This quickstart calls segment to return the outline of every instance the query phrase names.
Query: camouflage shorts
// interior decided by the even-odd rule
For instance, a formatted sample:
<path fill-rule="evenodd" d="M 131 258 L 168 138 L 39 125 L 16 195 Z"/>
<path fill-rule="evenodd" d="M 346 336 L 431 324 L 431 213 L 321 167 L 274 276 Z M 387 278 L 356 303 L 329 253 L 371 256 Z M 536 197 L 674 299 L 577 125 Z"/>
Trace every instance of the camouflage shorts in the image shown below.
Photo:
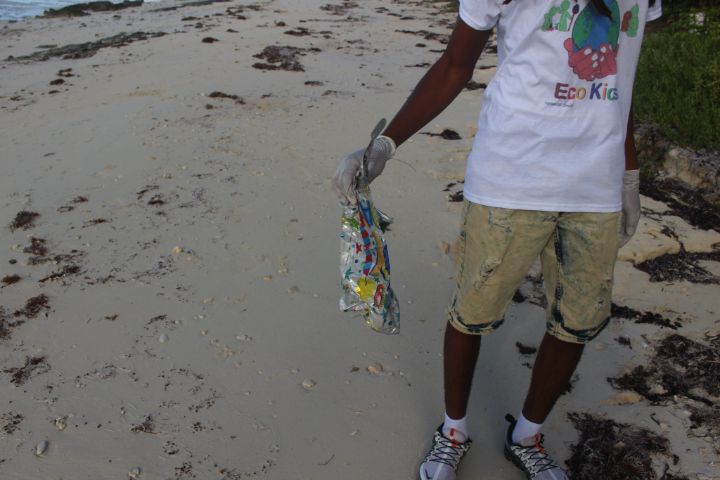
<path fill-rule="evenodd" d="M 459 244 L 459 267 L 457 284 L 449 309 L 449 321 L 461 332 L 481 335 L 493 331 L 502 324 L 506 310 L 516 290 L 535 260 L 540 254 L 547 301 L 547 332 L 561 340 L 576 343 L 585 343 L 595 338 L 607 324 L 610 318 L 613 271 L 619 245 L 618 234 L 621 212 L 603 213 L 551 212 L 507 209 L 483 206 L 465 201 Z"/>

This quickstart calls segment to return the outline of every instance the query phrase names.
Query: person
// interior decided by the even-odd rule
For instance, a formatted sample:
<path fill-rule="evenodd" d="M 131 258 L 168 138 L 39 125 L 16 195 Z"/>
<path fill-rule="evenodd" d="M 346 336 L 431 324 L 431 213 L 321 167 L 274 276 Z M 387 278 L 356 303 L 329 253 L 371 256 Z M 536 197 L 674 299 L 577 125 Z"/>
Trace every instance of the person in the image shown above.
<path fill-rule="evenodd" d="M 430 68 L 383 133 L 372 143 L 366 165 L 370 180 L 380 175 L 395 149 L 444 110 L 466 86 L 493 29 L 497 28 L 498 68 L 486 90 L 466 170 L 457 285 L 451 300 L 444 340 L 444 381 L 445 419 L 433 436 L 430 451 L 420 464 L 420 480 L 455 480 L 458 465 L 472 444 L 465 415 L 482 337 L 501 326 L 506 308 L 534 260 L 540 255 L 547 299 L 547 329 L 538 351 L 524 405 L 517 419 L 508 414 L 510 424 L 505 439 L 505 455 L 532 480 L 567 479 L 566 474 L 544 448 L 541 426 L 566 388 L 586 345 L 604 329 L 610 318 L 613 271 L 618 249 L 634 234 L 640 217 L 639 176 L 634 142 L 631 107 L 633 82 L 646 22 L 662 15 L 660 0 L 460 0 L 458 18 L 444 53 Z M 333 178 L 333 188 L 343 202 L 352 201 L 353 183 L 363 158 L 363 149 L 343 158 Z"/>

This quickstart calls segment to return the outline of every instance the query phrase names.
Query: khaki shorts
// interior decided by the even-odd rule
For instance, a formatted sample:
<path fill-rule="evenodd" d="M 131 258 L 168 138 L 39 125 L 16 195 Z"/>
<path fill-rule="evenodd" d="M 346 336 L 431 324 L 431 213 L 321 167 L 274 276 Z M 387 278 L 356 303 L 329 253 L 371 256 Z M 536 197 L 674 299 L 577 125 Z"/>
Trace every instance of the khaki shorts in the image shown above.
<path fill-rule="evenodd" d="M 465 201 L 458 251 L 459 259 L 458 281 L 449 309 L 449 320 L 454 327 L 464 333 L 482 335 L 495 330 L 503 323 L 505 312 L 514 294 L 535 260 L 540 254 L 547 301 L 547 332 L 560 340 L 576 343 L 586 343 L 596 337 L 610 320 L 613 271 L 619 245 L 620 212 L 603 213 L 550 212 L 507 209 L 484 206 Z"/>

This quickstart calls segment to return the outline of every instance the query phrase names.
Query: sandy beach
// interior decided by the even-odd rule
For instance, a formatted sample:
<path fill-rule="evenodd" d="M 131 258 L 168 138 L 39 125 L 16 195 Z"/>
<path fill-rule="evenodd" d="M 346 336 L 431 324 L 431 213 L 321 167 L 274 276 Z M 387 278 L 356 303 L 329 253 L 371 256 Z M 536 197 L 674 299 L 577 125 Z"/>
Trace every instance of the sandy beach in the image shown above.
<path fill-rule="evenodd" d="M 388 237 L 395 287 L 402 307 L 401 335 L 388 337 L 370 331 L 358 317 L 339 311 L 339 208 L 328 183 L 341 156 L 365 145 L 377 119 L 392 116 L 444 46 L 456 15 L 431 2 L 271 0 L 258 2 L 232 1 L 190 6 L 173 0 L 73 18 L 36 18 L 0 23 L 0 379 L 0 478 L 9 480 L 152 479 L 412 479 L 442 416 L 442 338 L 455 267 L 452 253 L 462 204 L 457 199 L 484 89 L 493 76 L 496 59 L 492 46 L 481 58 L 470 89 L 422 132 L 456 131 L 459 141 L 420 133 L 404 145 L 372 189 L 378 206 L 396 218 Z M 587 415 L 637 427 L 667 440 L 656 453 L 641 451 L 660 479 L 720 480 L 720 294 L 720 233 L 672 203 L 644 196 L 640 231 L 622 251 L 616 269 L 614 320 L 587 349 L 568 395 L 563 396 L 544 428 L 547 446 L 562 463 L 576 455 L 583 433 L 568 417 Z M 529 379 L 534 353 L 545 327 L 541 280 L 531 273 L 509 309 L 504 326 L 482 345 L 469 416 L 474 445 L 461 468 L 459 479 L 520 480 L 525 476 L 503 458 L 504 413 L 518 414 Z"/>

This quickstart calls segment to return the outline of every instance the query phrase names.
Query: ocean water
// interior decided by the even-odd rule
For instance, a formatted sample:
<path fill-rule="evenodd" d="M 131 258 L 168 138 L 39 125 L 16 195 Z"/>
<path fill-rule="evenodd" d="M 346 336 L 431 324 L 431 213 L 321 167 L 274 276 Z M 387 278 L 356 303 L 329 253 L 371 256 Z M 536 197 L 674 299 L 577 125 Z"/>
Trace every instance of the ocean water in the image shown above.
<path fill-rule="evenodd" d="M 0 0 L 0 20 L 17 20 L 26 17 L 30 17 L 40 15 L 47 9 L 52 8 L 59 8 L 76 3 L 84 3 L 92 0 Z M 110 0 L 114 3 L 122 3 L 122 0 Z"/>

